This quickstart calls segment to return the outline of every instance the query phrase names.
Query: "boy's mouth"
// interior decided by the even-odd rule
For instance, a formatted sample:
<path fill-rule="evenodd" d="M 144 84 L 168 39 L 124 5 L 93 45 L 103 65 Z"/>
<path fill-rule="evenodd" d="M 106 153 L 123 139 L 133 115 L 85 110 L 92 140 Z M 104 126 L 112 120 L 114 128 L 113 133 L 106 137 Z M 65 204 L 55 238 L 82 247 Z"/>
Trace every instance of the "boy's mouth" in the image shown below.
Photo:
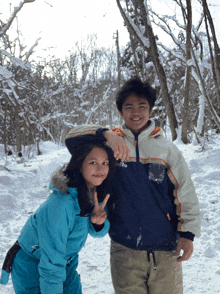
<path fill-rule="evenodd" d="M 135 121 L 140 121 L 142 119 L 140 118 L 131 118 L 131 120 L 137 122 Z"/>

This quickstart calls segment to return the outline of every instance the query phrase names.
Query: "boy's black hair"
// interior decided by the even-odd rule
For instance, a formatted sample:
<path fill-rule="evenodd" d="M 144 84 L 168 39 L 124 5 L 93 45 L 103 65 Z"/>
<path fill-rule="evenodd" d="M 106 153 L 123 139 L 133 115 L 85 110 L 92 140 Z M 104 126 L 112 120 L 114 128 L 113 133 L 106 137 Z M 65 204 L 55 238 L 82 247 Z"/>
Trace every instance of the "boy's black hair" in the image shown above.
<path fill-rule="evenodd" d="M 122 112 L 122 106 L 124 102 L 127 97 L 133 94 L 140 98 L 143 98 L 147 100 L 149 104 L 151 110 L 154 106 L 156 99 L 156 91 L 148 82 L 144 82 L 144 84 L 138 77 L 134 77 L 125 82 L 124 84 L 119 90 L 116 95 L 116 105 L 119 112 Z"/>
<path fill-rule="evenodd" d="M 98 200 L 100 202 L 102 202 L 107 194 L 111 194 L 111 189 L 110 180 L 115 170 L 116 162 L 113 153 L 112 149 L 104 143 L 96 143 L 92 144 L 87 144 L 79 146 L 75 148 L 74 152 L 71 153 L 72 155 L 71 159 L 64 173 L 68 177 L 69 181 L 67 183 L 69 187 L 73 187 L 77 188 L 78 192 L 78 198 L 79 204 L 81 211 L 81 216 L 86 215 L 91 212 L 92 207 L 88 197 L 88 189 L 85 181 L 80 171 L 83 163 L 87 155 L 91 152 L 94 147 L 102 148 L 107 152 L 109 163 L 109 172 L 106 178 L 101 185 L 96 188 Z"/>

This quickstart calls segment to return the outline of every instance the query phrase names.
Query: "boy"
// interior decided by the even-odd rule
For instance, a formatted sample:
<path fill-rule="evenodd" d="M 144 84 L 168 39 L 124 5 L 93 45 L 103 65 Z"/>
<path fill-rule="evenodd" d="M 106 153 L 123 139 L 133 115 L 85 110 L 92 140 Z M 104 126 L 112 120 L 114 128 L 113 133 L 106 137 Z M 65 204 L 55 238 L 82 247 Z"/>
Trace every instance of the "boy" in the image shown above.
<path fill-rule="evenodd" d="M 187 260 L 191 257 L 193 250 L 193 238 L 200 235 L 200 214 L 198 201 L 188 168 L 178 148 L 171 142 L 167 141 L 164 137 L 161 129 L 155 127 L 154 121 L 149 120 L 156 98 L 156 92 L 149 84 L 141 82 L 137 77 L 126 82 L 119 91 L 116 97 L 116 104 L 119 112 L 124 121 L 123 125 L 112 131 L 92 126 L 81 126 L 76 128 L 72 134 L 81 140 L 84 134 L 96 133 L 100 140 L 106 140 L 114 149 L 114 154 L 118 162 L 116 172 L 111 182 L 113 191 L 109 200 L 108 206 L 110 226 L 109 234 L 111 239 L 111 272 L 115 294 L 183 294 L 181 261 Z M 183 255 L 179 256 L 182 249 Z"/>

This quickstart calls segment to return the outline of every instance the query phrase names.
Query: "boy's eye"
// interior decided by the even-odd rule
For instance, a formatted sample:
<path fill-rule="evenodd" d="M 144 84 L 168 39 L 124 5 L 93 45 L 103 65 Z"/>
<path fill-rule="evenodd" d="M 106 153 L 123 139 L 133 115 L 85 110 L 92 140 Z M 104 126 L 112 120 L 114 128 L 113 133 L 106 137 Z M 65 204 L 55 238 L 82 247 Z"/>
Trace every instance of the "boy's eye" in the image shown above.
<path fill-rule="evenodd" d="M 89 164 L 91 164 L 95 165 L 97 163 L 94 161 Z"/>
<path fill-rule="evenodd" d="M 108 162 L 104 162 L 103 165 L 108 165 L 109 163 Z"/>

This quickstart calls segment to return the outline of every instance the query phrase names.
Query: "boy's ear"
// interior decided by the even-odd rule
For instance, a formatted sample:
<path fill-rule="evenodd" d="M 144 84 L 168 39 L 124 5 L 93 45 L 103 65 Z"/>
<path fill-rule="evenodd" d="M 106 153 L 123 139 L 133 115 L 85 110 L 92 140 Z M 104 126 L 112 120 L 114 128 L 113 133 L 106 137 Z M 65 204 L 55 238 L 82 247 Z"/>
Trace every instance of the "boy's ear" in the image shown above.
<path fill-rule="evenodd" d="M 151 109 L 149 116 L 150 117 L 152 115 L 153 109 Z"/>

